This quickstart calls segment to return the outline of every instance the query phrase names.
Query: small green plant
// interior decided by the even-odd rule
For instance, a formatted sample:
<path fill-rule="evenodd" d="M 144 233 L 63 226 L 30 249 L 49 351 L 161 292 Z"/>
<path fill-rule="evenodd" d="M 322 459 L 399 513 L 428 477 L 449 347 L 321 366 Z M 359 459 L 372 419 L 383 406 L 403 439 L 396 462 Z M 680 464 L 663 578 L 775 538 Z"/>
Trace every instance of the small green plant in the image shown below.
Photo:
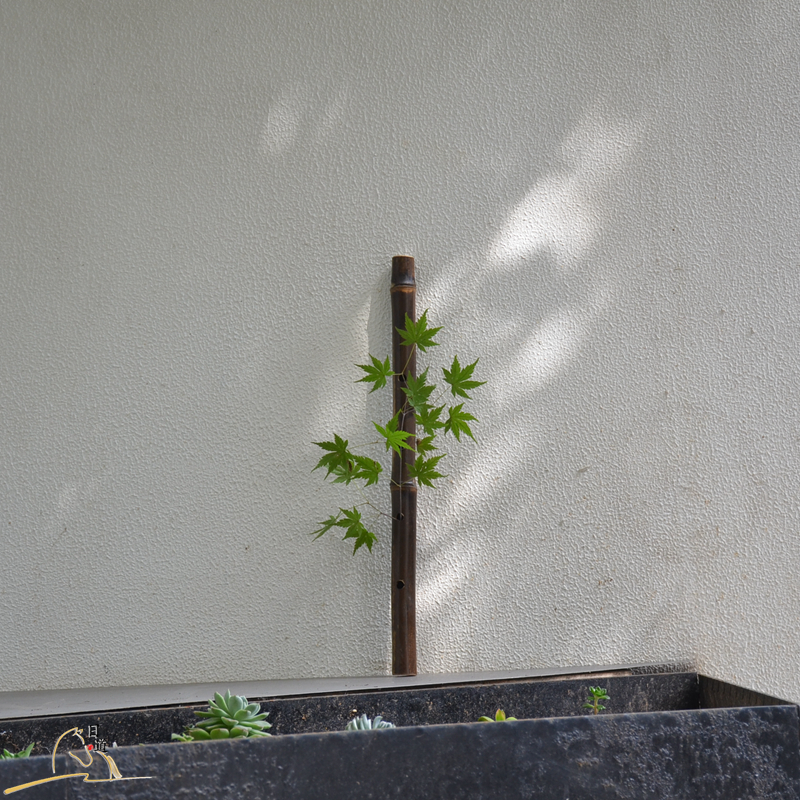
<path fill-rule="evenodd" d="M 594 714 L 598 714 L 600 710 L 605 710 L 606 707 L 600 703 L 610 700 L 610 698 L 605 689 L 600 687 L 589 687 L 589 695 L 586 702 L 583 704 L 583 708 L 591 709 Z"/>
<path fill-rule="evenodd" d="M 35 746 L 35 742 L 31 742 L 26 748 L 16 753 L 11 753 L 9 750 L 5 749 L 0 754 L 0 760 L 22 758 L 29 757 L 34 746 Z"/>
<path fill-rule="evenodd" d="M 394 724 L 390 722 L 384 721 L 380 715 L 375 717 L 373 721 L 365 714 L 348 722 L 345 729 L 347 731 L 395 728 Z"/>
<path fill-rule="evenodd" d="M 194 714 L 203 720 L 192 727 L 187 727 L 182 734 L 172 734 L 171 739 L 184 742 L 237 738 L 271 736 L 265 729 L 272 726 L 265 721 L 268 713 L 260 713 L 260 705 L 256 703 L 248 703 L 247 698 L 242 696 L 232 696 L 229 689 L 224 697 L 219 693 L 215 693 L 214 699 L 209 700 L 209 711 L 195 711 Z"/>
<path fill-rule="evenodd" d="M 462 434 L 474 439 L 469 423 L 478 420 L 464 409 L 464 403 L 436 405 L 446 390 L 432 398 L 437 386 L 428 382 L 428 367 L 417 378 L 409 378 L 401 388 L 406 397 L 402 407 L 384 426 L 372 422 L 380 438 L 364 445 L 350 447 L 349 441 L 334 433 L 333 441 L 315 442 L 325 453 L 313 469 L 326 468 L 326 478 L 333 476 L 333 482 L 348 485 L 355 481 L 363 481 L 363 486 L 355 482 L 364 502 L 350 509 L 341 508 L 311 534 L 317 539 L 336 526 L 345 530 L 344 539 L 355 539 L 353 555 L 365 544 L 370 552 L 377 537 L 365 524 L 359 507 L 367 506 L 375 512 L 374 519 L 392 516 L 381 511 L 367 498 L 364 489 L 378 483 L 383 468 L 378 461 L 351 451 L 366 446 L 384 445 L 387 453 L 390 449 L 399 454 L 404 449 L 414 452 L 416 456 L 409 471 L 411 477 L 419 484 L 432 488 L 436 479 L 447 477 L 438 471 L 438 463 L 447 454 L 429 455 L 436 450 L 437 433 L 450 434 L 460 443 Z M 404 329 L 397 329 L 402 339 L 402 345 L 424 353 L 439 344 L 433 339 L 442 328 L 428 328 L 427 309 L 416 323 L 406 315 Z M 472 379 L 478 359 L 462 368 L 456 355 L 449 368 L 443 367 L 444 380 L 449 386 L 453 398 L 472 399 L 468 393 L 486 382 Z M 357 381 L 373 384 L 370 393 L 383 388 L 397 374 L 393 371 L 388 356 L 383 362 L 370 354 L 371 364 L 356 365 L 366 374 Z M 417 435 L 415 449 L 406 440 L 412 435 L 403 429 L 406 415 L 414 414 L 421 435 Z"/>
<path fill-rule="evenodd" d="M 515 721 L 518 719 L 514 717 L 507 717 L 505 713 L 502 709 L 498 709 L 496 713 L 494 718 L 487 716 L 481 716 L 478 721 L 483 722 L 490 722 Z"/>

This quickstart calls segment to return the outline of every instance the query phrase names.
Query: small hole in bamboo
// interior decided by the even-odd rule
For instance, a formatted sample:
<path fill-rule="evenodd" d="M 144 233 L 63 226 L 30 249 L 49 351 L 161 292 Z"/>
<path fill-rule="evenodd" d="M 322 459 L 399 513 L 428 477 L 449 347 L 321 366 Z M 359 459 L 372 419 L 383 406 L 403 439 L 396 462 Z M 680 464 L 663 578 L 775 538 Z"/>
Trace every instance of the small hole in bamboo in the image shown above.
<path fill-rule="evenodd" d="M 396 516 L 396 518 L 398 521 L 403 519 L 404 517 L 403 513 L 402 512 L 398 512 Z"/>
<path fill-rule="evenodd" d="M 402 580 L 398 580 L 396 584 L 396 588 L 399 590 L 403 589 L 406 583 Z"/>

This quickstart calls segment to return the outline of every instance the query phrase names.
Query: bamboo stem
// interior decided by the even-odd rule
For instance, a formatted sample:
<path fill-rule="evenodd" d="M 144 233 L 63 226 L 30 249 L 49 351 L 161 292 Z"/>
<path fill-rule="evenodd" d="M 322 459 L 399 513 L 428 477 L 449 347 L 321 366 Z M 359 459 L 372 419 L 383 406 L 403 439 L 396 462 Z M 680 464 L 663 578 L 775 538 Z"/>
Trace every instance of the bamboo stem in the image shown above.
<path fill-rule="evenodd" d="M 415 452 L 402 448 L 401 455 L 393 452 L 391 490 L 392 504 L 392 577 L 391 601 L 392 621 L 392 671 L 394 675 L 417 675 L 416 650 L 415 587 L 416 552 L 416 519 L 417 487 L 408 473 L 408 465 L 414 462 Z M 416 422 L 414 413 L 401 413 L 407 397 L 401 389 L 409 377 L 416 377 L 416 355 L 414 347 L 403 346 L 397 328 L 404 329 L 406 314 L 412 321 L 416 321 L 415 310 L 416 289 L 414 259 L 409 256 L 395 256 L 392 261 L 391 288 L 393 369 L 396 374 L 393 380 L 394 414 L 400 413 L 398 429 L 411 433 L 406 442 L 415 449 Z"/>

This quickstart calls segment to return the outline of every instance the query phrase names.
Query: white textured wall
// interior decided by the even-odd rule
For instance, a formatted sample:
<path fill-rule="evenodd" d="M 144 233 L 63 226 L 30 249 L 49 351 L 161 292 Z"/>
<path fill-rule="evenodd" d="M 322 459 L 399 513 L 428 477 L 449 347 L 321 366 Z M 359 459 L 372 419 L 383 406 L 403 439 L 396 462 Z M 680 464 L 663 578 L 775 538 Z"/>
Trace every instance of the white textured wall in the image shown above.
<path fill-rule="evenodd" d="M 421 307 L 446 328 L 442 350 L 481 357 L 476 447 L 450 451 L 443 489 L 420 494 L 419 657 L 422 672 L 688 659 L 710 674 L 799 700 L 800 440 L 798 417 L 800 263 L 800 22 L 796 2 L 525 0 L 349 2 L 7 0 L 0 5 L 0 520 L 4 545 L 0 567 L 0 690 L 377 674 L 389 671 L 389 548 L 386 530 L 372 558 L 329 536 L 313 544 L 307 534 L 338 505 L 358 501 L 309 471 L 320 454 L 310 443 L 338 431 L 356 441 L 385 410 L 366 396 L 353 364 L 389 350 L 388 277 L 392 254 L 416 256 Z"/>

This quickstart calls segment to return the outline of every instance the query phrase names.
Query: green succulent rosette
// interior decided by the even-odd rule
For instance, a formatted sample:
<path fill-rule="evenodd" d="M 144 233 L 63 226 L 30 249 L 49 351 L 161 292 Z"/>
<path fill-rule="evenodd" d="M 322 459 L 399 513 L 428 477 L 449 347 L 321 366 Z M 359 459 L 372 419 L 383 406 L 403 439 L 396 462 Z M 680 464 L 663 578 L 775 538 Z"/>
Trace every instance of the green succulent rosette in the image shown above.
<path fill-rule="evenodd" d="M 270 736 L 266 729 L 272 726 L 265 721 L 268 713 L 261 713 L 260 703 L 248 703 L 246 696 L 231 695 L 229 689 L 223 697 L 220 693 L 215 693 L 214 699 L 209 701 L 209 711 L 194 711 L 195 715 L 202 720 L 193 727 L 186 728 L 183 734 L 172 734 L 172 739 L 184 742 Z"/>

